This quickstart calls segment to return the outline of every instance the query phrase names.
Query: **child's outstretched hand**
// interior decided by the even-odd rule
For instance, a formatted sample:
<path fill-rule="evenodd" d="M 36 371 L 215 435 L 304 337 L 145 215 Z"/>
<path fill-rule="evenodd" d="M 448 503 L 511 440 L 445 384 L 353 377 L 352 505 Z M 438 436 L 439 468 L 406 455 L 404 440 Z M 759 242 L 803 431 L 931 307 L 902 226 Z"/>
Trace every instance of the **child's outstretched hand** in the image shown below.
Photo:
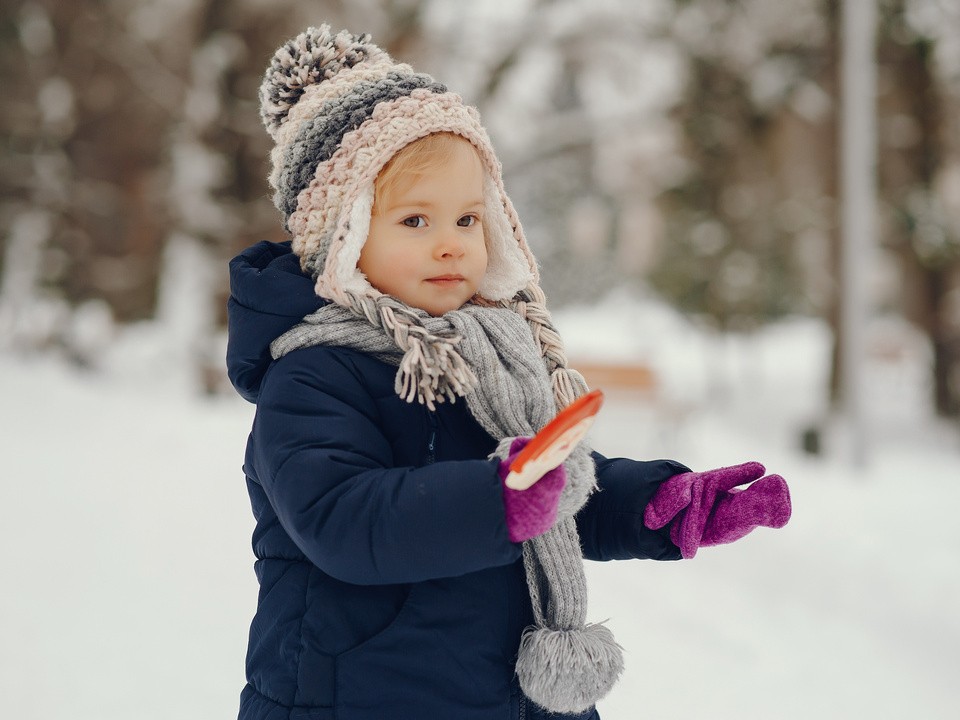
<path fill-rule="evenodd" d="M 659 529 L 670 523 L 671 540 L 679 547 L 683 558 L 694 558 L 699 547 L 729 543 L 741 538 L 759 526 L 779 528 L 786 524 L 792 514 L 789 490 L 784 479 L 778 475 L 763 476 L 766 469 L 759 462 L 749 462 L 740 465 L 701 472 L 689 472 L 671 477 L 662 484 L 646 507 L 643 521 L 651 529 Z M 752 482 L 745 490 L 737 487 Z"/>
<path fill-rule="evenodd" d="M 566 473 L 562 464 L 546 473 L 537 481 L 525 490 L 515 490 L 507 487 L 504 483 L 513 461 L 531 438 L 515 438 L 511 443 L 508 457 L 500 463 L 498 470 L 501 481 L 509 537 L 512 542 L 523 542 L 546 532 L 555 523 L 560 496 L 566 482 Z"/>

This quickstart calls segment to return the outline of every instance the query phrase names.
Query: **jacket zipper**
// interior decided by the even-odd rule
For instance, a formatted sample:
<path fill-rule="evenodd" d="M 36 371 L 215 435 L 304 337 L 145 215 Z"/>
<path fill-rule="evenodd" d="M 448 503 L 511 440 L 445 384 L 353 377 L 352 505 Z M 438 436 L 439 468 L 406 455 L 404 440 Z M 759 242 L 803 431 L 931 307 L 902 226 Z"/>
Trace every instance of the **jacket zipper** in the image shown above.
<path fill-rule="evenodd" d="M 431 431 L 427 447 L 428 451 L 427 458 L 427 464 L 433 464 L 436 459 L 436 446 L 438 422 L 434 411 L 428 411 L 428 415 L 430 423 Z"/>
<path fill-rule="evenodd" d="M 512 688 L 511 695 L 515 695 L 517 702 L 516 707 L 517 711 L 516 720 L 526 720 L 527 716 L 527 699 L 519 683 L 519 679 L 515 674 L 512 680 Z"/>

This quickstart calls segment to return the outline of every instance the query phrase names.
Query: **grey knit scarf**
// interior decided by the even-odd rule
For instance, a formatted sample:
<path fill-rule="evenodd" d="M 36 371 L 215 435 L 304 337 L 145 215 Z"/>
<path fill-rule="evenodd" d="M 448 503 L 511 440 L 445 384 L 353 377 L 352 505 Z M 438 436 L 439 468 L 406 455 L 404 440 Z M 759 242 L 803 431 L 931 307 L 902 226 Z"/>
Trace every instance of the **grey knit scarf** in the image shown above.
<path fill-rule="evenodd" d="M 389 297 L 355 299 L 364 315 L 335 304 L 326 305 L 272 343 L 271 352 L 276 359 L 294 350 L 317 345 L 343 347 L 366 352 L 397 366 L 396 391 L 409 402 L 415 399 L 433 409 L 436 403 L 463 397 L 476 420 L 499 444 L 494 456 L 505 458 L 513 437 L 533 435 L 555 416 L 557 408 L 546 366 L 527 322 L 513 310 L 468 304 L 461 309 L 436 318 Z M 523 557 L 535 622 L 522 636 L 516 669 L 523 690 L 530 699 L 552 712 L 582 712 L 593 705 L 610 690 L 622 671 L 622 654 L 608 627 L 586 623 L 586 587 L 581 550 L 574 516 L 596 486 L 594 463 L 582 442 L 565 462 L 567 482 L 560 500 L 557 523 L 546 533 L 523 544 Z M 578 395 L 587 389 L 581 378 L 573 392 Z"/>

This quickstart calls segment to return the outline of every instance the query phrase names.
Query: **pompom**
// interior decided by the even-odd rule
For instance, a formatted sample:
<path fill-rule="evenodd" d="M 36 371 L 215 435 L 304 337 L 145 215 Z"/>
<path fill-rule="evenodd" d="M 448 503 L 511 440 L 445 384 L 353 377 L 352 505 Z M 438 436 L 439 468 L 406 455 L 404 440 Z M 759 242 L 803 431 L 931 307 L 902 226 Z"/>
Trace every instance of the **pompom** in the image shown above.
<path fill-rule="evenodd" d="M 334 34 L 329 25 L 324 24 L 319 27 L 311 27 L 279 48 L 275 53 L 266 71 L 260 88 L 261 118 L 269 133 L 273 136 L 308 86 L 319 83 L 334 76 L 343 69 L 352 67 L 362 62 L 385 58 L 389 60 L 389 55 L 372 42 L 369 34 L 353 34 L 345 30 Z"/>
<path fill-rule="evenodd" d="M 622 673 L 623 665 L 622 651 L 609 629 L 600 624 L 589 624 L 582 628 L 565 630 L 561 629 L 539 628 L 530 630 L 522 637 L 516 668 L 521 687 L 526 696 L 545 709 L 558 713 L 580 713 L 592 707 L 610 691 Z"/>

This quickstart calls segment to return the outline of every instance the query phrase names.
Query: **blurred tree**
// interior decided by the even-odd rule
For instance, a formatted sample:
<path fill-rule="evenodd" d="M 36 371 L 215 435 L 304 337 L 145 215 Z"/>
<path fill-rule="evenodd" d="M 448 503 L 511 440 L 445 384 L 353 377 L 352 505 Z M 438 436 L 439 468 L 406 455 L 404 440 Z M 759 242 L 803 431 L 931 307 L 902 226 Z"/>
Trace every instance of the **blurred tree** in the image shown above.
<path fill-rule="evenodd" d="M 26 213 L 42 213 L 48 218 L 43 231 L 31 239 L 40 257 L 33 284 L 56 289 L 73 304 L 96 296 L 107 300 L 123 321 L 151 315 L 155 265 L 165 229 L 157 170 L 161 164 L 162 146 L 142 139 L 163 136 L 177 99 L 169 96 L 169 75 L 150 51 L 133 52 L 125 30 L 112 13 L 113 4 L 86 0 L 70 3 L 36 1 L 4 3 L 1 16 L 0 63 L 6 99 L 0 111 L 0 128 L 4 141 L 0 178 L 3 195 L 0 218 L 7 229 Z M 128 81 L 131 74 L 160 67 L 154 93 Z M 17 257 L 5 252 L 4 264 L 17 263 Z"/>
<path fill-rule="evenodd" d="M 824 309 L 806 282 L 823 270 L 829 231 L 834 226 L 823 164 L 831 164 L 814 143 L 829 120 L 832 101 L 820 82 L 828 59 L 822 51 L 827 34 L 821 7 L 815 2 L 776 4 L 750 1 L 682 0 L 667 29 L 682 47 L 686 62 L 686 84 L 672 114 L 682 138 L 680 147 L 688 170 L 660 197 L 666 222 L 666 236 L 658 264 L 651 276 L 652 285 L 680 308 L 720 330 L 749 330 L 782 315 Z M 805 243 L 820 249 L 812 259 Z"/>
<path fill-rule="evenodd" d="M 956 39 L 944 36 L 946 27 L 955 35 L 960 12 L 948 13 L 944 4 L 889 0 L 882 5 L 880 56 L 880 180 L 884 211 L 883 245 L 897 257 L 902 279 L 899 297 L 894 298 L 897 307 L 924 331 L 931 343 L 933 404 L 940 415 L 960 417 L 960 214 L 956 196 L 960 174 L 960 149 L 957 145 L 958 134 L 956 85 L 951 88 L 950 76 L 960 75 L 960 59 L 952 66 L 937 54 L 937 41 L 948 42 Z"/>
<path fill-rule="evenodd" d="M 670 29 L 687 59 L 687 85 L 673 113 L 682 134 L 681 152 L 688 161 L 688 173 L 662 195 L 667 239 L 650 279 L 655 288 L 681 308 L 721 329 L 749 328 L 784 313 L 815 312 L 826 317 L 834 331 L 835 342 L 830 387 L 832 400 L 838 399 L 840 349 L 844 341 L 839 324 L 839 225 L 837 217 L 838 0 L 775 4 L 748 0 L 678 0 Z M 960 207 L 957 200 L 960 175 L 957 110 L 960 85 L 960 54 L 955 31 L 960 21 L 960 7 L 940 0 L 881 0 L 882 21 L 879 30 L 879 159 L 882 243 L 893 254 L 902 283 L 882 311 L 901 313 L 924 330 L 932 345 L 932 400 L 940 415 L 960 415 Z"/>
<path fill-rule="evenodd" d="M 167 321 L 189 325 L 178 337 L 198 360 L 209 353 L 197 344 L 222 322 L 226 291 L 225 263 L 237 250 L 265 237 L 280 239 L 285 235 L 270 202 L 265 202 L 269 139 L 259 123 L 257 90 L 272 50 L 308 25 L 328 20 L 335 24 L 389 28 L 380 42 L 412 44 L 422 2 L 327 2 L 320 5 L 286 0 L 80 0 L 68 4 L 49 0 L 13 0 L 0 7 L 0 73 L 7 98 L 0 109 L 0 136 L 4 139 L 0 169 L 0 241 L 5 299 L 20 295 L 14 312 L 0 315 L 23 332 L 12 341 L 25 345 L 63 344 L 69 341 L 72 307 L 94 298 L 106 302 L 119 322 L 129 322 L 165 313 Z M 35 313 L 38 293 L 51 300 L 57 309 L 44 320 Z M 177 310 L 177 295 L 192 287 L 193 309 Z"/>
<path fill-rule="evenodd" d="M 219 367 L 219 351 L 206 341 L 222 327 L 227 258 L 256 240 L 285 238 L 267 188 L 269 141 L 258 120 L 257 91 L 267 59 L 281 42 L 320 21 L 370 33 L 395 56 L 431 73 L 480 106 L 504 164 L 505 178 L 544 269 L 545 287 L 555 303 L 589 300 L 620 283 L 649 283 L 670 301 L 717 330 L 746 330 L 786 313 L 809 312 L 837 318 L 836 125 L 836 15 L 840 0 L 603 0 L 488 0 L 468 4 L 450 0 L 165 0 L 7 0 L 0 8 L 0 75 L 6 98 L 0 109 L 0 326 L 34 344 L 69 342 L 73 306 L 101 300 L 121 322 L 157 317 L 173 325 L 193 316 L 173 342 L 188 348 L 188 361 Z M 884 239 L 903 277 L 903 294 L 888 301 L 926 329 L 934 350 L 934 384 L 939 412 L 956 413 L 960 394 L 960 207 L 960 64 L 955 35 L 958 11 L 948 0 L 882 0 L 880 128 Z"/>

